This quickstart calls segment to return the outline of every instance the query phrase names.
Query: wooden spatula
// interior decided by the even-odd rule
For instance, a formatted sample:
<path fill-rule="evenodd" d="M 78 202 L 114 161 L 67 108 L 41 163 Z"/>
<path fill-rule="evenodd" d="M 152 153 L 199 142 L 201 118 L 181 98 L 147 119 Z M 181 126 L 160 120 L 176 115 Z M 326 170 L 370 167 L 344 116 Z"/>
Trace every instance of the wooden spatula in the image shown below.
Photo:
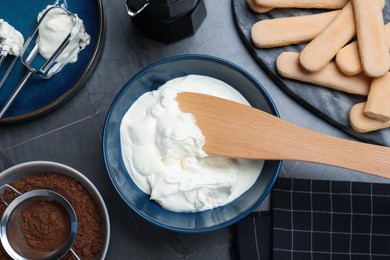
<path fill-rule="evenodd" d="M 199 127 L 206 138 L 205 146 L 203 148 L 206 153 L 228 157 L 248 159 L 283 160 L 303 161 L 331 165 L 367 173 L 383 177 L 390 178 L 390 148 L 332 137 L 300 127 L 260 110 L 231 101 L 207 95 L 184 92 L 177 95 L 177 100 L 182 111 L 193 114 Z"/>

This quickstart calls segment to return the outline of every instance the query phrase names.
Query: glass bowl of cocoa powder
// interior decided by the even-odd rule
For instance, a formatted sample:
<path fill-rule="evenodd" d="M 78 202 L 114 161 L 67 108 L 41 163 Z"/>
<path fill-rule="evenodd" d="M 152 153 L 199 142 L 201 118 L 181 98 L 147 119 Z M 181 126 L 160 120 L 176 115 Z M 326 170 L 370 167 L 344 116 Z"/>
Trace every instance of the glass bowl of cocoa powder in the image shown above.
<path fill-rule="evenodd" d="M 48 190 L 53 191 L 63 196 L 72 206 L 76 214 L 78 226 L 76 238 L 72 246 L 72 249 L 80 259 L 104 259 L 108 250 L 110 234 L 110 225 L 108 212 L 104 201 L 99 192 L 89 179 L 76 170 L 70 167 L 59 163 L 46 161 L 33 161 L 20 164 L 12 167 L 2 172 L 0 176 L 0 185 L 8 184 L 22 193 L 24 193 L 35 190 Z M 23 226 L 22 230 L 26 240 L 26 244 L 33 250 L 37 251 L 51 246 L 49 245 L 63 238 L 57 237 L 63 235 L 59 232 L 47 232 L 43 229 L 34 229 L 32 223 L 22 223 Z M 19 195 L 10 189 L 3 192 L 2 197 L 9 203 Z M 12 259 L 7 254 L 0 243 L 0 259 Z M 0 216 L 2 216 L 7 206 L 0 201 Z M 70 252 L 61 259 L 75 259 L 71 252 Z M 47 224 L 45 219 L 35 219 L 35 222 L 40 221 L 42 225 Z"/>

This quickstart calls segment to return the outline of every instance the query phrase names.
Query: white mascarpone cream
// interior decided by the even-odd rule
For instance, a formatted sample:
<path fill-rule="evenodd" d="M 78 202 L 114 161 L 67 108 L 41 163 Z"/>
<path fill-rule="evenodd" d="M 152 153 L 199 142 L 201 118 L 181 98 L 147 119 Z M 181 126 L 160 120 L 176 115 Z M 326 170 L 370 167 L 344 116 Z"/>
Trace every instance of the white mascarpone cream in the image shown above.
<path fill-rule="evenodd" d="M 234 200 L 251 187 L 257 179 L 263 165 L 263 161 L 231 159 L 207 155 L 202 149 L 205 139 L 194 118 L 191 114 L 181 112 L 175 99 L 178 92 L 195 92 L 212 95 L 249 105 L 245 98 L 233 88 L 222 81 L 210 77 L 194 75 L 189 75 L 171 80 L 167 82 L 157 90 L 143 94 L 128 110 L 122 120 L 120 128 L 121 147 L 123 159 L 127 170 L 138 187 L 163 207 L 171 211 L 184 212 L 202 211 L 224 205 Z"/>
<path fill-rule="evenodd" d="M 23 47 L 24 39 L 23 35 L 7 22 L 2 19 L 0 19 L 0 50 L 2 50 L 2 55 L 9 54 L 16 56 L 20 56 L 22 48 Z"/>
<path fill-rule="evenodd" d="M 39 26 L 37 42 L 38 44 L 39 52 L 45 59 L 49 59 L 67 36 L 71 33 L 69 44 L 67 46 L 56 59 L 56 63 L 50 70 L 48 74 L 51 75 L 60 71 L 62 67 L 69 63 L 75 63 L 78 58 L 78 53 L 90 44 L 90 36 L 86 31 L 82 20 L 75 14 L 70 14 L 60 8 L 52 8 L 46 15 Z M 38 16 L 38 21 L 41 17 L 52 5 L 48 5 Z"/>

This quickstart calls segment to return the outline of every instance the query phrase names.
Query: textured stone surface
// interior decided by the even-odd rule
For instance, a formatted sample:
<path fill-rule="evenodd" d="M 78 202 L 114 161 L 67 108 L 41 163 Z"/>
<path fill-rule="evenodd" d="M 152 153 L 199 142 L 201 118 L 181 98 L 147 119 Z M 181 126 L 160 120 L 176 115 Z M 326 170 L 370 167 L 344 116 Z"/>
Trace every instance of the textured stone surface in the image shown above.
<path fill-rule="evenodd" d="M 117 1 L 103 0 L 106 26 L 106 34 L 103 52 L 95 70 L 83 88 L 66 104 L 53 112 L 38 119 L 21 124 L 0 126 L 0 171 L 20 163 L 33 160 L 49 160 L 66 164 L 80 171 L 94 183 L 101 193 L 109 210 L 111 225 L 111 236 L 110 245 L 106 259 L 186 259 L 190 260 L 201 259 L 238 259 L 235 226 L 204 234 L 180 234 L 160 229 L 143 220 L 126 205 L 113 187 L 106 171 L 102 154 L 102 133 L 106 114 L 115 96 L 126 82 L 139 71 L 151 63 L 164 58 L 188 53 L 213 55 L 228 60 L 246 70 L 261 83 L 270 95 L 278 108 L 281 118 L 312 130 L 347 139 L 356 139 L 312 113 L 288 95 L 275 83 L 256 61 L 241 40 L 234 24 L 231 0 L 205 0 L 207 17 L 195 35 L 171 44 L 162 43 L 147 38 L 134 26 L 126 12 L 125 1 Z M 367 181 L 387 181 L 356 172 L 308 163 L 284 161 L 279 176 L 318 179 L 352 180 Z M 263 202 L 259 209 L 267 208 L 269 204 Z M 239 0 L 244 4 L 246 0 Z"/>

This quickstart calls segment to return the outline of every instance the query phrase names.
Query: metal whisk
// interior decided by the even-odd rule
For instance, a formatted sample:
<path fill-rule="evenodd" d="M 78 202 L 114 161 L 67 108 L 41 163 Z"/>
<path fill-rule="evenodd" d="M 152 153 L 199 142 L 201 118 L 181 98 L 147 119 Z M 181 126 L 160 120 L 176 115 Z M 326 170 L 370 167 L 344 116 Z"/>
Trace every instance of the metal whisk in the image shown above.
<path fill-rule="evenodd" d="M 34 68 L 32 64 L 34 60 L 39 53 L 38 43 L 36 42 L 33 47 L 31 51 L 27 54 L 27 50 L 33 40 L 36 40 L 38 33 L 39 27 L 46 16 L 50 11 L 55 8 L 59 8 L 63 10 L 68 14 L 72 16 L 76 16 L 67 10 L 59 6 L 52 6 L 45 11 L 41 16 L 38 21 L 29 37 L 27 39 L 23 47 L 20 57 L 21 62 L 27 69 L 26 73 L 20 82 L 16 87 L 13 92 L 3 106 L 0 111 L 0 119 L 3 117 L 22 89 L 33 74 L 36 74 L 45 79 L 48 79 L 61 69 L 66 65 L 65 63 L 57 67 L 54 72 L 49 70 L 56 64 L 56 60 L 62 53 L 69 43 L 77 34 L 80 28 L 81 24 L 77 19 L 72 29 L 62 42 L 57 48 L 51 56 L 44 62 L 39 63 L 40 68 Z M 0 82 L 0 89 L 4 83 L 7 79 L 10 73 L 16 62 L 16 56 L 11 63 L 5 74 Z M 0 67 L 2 62 L 3 62 L 7 55 L 0 55 Z M 72 54 L 71 52 L 69 56 Z"/>
<path fill-rule="evenodd" d="M 15 64 L 20 53 L 19 53 L 22 47 L 24 41 L 23 37 L 20 32 L 16 31 L 13 27 L 3 20 L 1 18 L 0 21 L 3 24 L 4 28 L 2 29 L 4 34 L 0 43 L 0 69 L 8 56 L 13 55 L 13 58 L 8 69 L 5 73 L 3 77 L 0 82 L 0 89 L 3 84 L 9 73 L 11 72 L 12 68 Z M 6 38 L 10 36 L 11 34 L 14 38 Z M 13 49 L 17 47 L 17 50 Z"/>

